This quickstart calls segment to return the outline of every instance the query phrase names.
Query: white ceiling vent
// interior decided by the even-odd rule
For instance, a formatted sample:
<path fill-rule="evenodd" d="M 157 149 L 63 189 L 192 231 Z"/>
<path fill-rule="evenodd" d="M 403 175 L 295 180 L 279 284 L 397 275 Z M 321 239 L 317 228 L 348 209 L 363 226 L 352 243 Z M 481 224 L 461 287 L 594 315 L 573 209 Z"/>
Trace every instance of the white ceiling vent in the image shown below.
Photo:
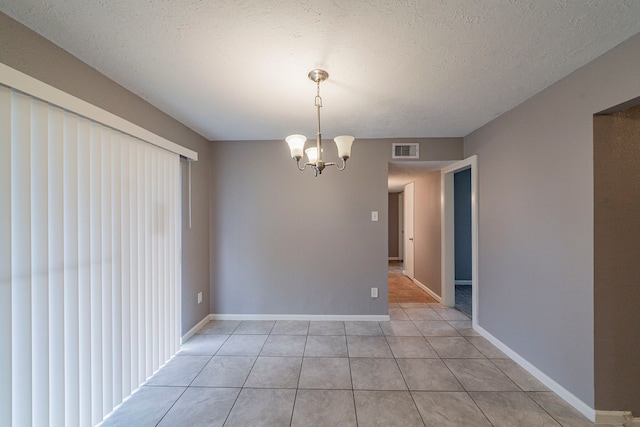
<path fill-rule="evenodd" d="M 419 143 L 392 143 L 392 159 L 419 159 Z"/>

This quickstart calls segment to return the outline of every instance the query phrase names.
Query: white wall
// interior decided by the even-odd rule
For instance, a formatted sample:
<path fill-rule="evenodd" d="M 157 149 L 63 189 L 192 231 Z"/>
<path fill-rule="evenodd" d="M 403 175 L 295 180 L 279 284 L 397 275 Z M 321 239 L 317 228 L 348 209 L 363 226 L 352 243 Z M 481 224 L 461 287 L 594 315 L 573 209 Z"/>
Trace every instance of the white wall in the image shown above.
<path fill-rule="evenodd" d="M 592 408 L 594 404 L 594 373 L 593 226 L 593 114 L 640 95 L 639 61 L 640 34 L 632 38 L 529 100 L 469 135 L 465 139 L 465 157 L 478 154 L 479 190 L 479 318 L 481 326 Z"/>

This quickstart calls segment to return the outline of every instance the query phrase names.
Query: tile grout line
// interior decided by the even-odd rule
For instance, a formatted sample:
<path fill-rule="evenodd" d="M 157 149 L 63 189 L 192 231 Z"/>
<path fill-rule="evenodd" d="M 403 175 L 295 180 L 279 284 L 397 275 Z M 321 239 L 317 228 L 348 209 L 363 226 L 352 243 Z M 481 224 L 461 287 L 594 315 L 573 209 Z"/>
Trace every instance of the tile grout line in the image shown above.
<path fill-rule="evenodd" d="M 409 386 L 407 382 L 406 378 L 404 374 L 399 366 L 397 359 L 394 354 L 389 343 L 386 334 L 385 337 L 385 341 L 391 352 L 396 366 L 402 377 L 410 397 L 417 412 L 424 426 L 426 426 L 426 423 L 415 401 L 412 391 Z M 414 326 L 415 328 L 415 323 Z"/>

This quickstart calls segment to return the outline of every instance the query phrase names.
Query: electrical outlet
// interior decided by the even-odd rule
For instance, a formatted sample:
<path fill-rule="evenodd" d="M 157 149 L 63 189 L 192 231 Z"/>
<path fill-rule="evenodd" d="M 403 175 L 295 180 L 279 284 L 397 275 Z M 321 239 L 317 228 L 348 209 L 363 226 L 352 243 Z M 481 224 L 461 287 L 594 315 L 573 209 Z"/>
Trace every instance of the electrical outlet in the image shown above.
<path fill-rule="evenodd" d="M 372 289 L 371 287 L 371 297 L 373 298 L 377 298 L 378 296 L 378 289 L 377 287 L 373 287 Z"/>
<path fill-rule="evenodd" d="M 197 302 L 198 304 L 202 303 L 202 292 L 198 292 L 197 297 Z"/>

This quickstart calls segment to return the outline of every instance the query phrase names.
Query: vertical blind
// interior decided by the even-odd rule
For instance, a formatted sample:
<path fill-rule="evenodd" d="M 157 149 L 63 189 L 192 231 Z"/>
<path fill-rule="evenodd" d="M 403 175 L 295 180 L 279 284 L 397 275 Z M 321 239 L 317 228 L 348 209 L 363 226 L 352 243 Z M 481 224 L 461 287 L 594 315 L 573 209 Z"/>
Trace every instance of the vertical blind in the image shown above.
<path fill-rule="evenodd" d="M 97 424 L 178 350 L 180 337 L 181 226 L 180 221 L 180 160 L 178 155 L 81 116 L 0 84 L 0 426 L 85 426 Z"/>

